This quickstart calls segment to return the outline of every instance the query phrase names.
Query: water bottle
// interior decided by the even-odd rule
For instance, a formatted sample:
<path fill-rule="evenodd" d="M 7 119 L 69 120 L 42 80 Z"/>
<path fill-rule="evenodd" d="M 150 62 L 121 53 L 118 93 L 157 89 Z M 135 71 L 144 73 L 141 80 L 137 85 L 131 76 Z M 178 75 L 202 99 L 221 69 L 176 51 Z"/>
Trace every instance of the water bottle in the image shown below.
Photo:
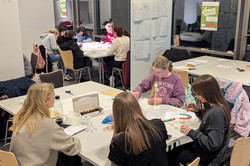
<path fill-rule="evenodd" d="M 56 116 L 55 121 L 57 124 L 61 124 L 63 121 L 63 109 L 62 104 L 60 100 L 60 96 L 55 96 L 55 100 L 56 99 L 54 103 L 54 107 L 55 115 Z"/>

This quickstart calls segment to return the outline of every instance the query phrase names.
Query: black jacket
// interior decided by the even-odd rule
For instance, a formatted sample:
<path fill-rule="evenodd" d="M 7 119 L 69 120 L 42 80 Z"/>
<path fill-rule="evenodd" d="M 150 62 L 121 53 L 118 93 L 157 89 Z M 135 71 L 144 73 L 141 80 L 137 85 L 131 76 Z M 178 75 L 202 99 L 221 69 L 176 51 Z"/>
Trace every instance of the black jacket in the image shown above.
<path fill-rule="evenodd" d="M 219 106 L 214 106 L 216 107 L 212 107 L 207 110 L 206 111 L 204 117 L 203 117 L 201 122 L 199 128 L 196 130 L 191 129 L 190 131 L 187 135 L 189 136 L 194 140 L 195 144 L 195 150 L 197 154 L 204 158 L 204 161 L 208 161 L 214 158 L 223 147 L 224 149 L 223 144 L 224 140 L 227 140 L 226 136 L 229 137 L 230 137 L 230 134 L 226 135 L 225 124 L 226 124 L 226 120 L 223 112 Z M 201 112 L 199 112 L 195 114 L 199 117 L 200 113 Z"/>
<path fill-rule="evenodd" d="M 148 166 L 168 166 L 168 160 L 166 150 L 166 141 L 168 137 L 165 125 L 164 124 L 160 119 L 154 119 L 149 121 L 159 130 L 162 137 L 162 140 L 155 142 L 150 134 L 149 135 L 150 140 L 151 148 L 142 152 L 139 154 L 133 154 L 133 152 L 129 153 L 128 155 L 125 151 L 125 135 L 126 134 L 122 133 L 114 140 L 110 146 L 110 150 L 108 158 L 113 162 L 118 165 L 127 166 L 141 166 L 139 165 Z"/>
<path fill-rule="evenodd" d="M 78 69 L 83 67 L 86 66 L 86 61 L 83 56 L 84 55 L 82 50 L 80 50 L 79 46 L 77 44 L 74 39 L 65 37 L 62 37 L 58 38 L 57 42 L 61 50 L 71 50 L 73 54 L 73 62 L 74 66 L 73 64 L 74 69 Z"/>

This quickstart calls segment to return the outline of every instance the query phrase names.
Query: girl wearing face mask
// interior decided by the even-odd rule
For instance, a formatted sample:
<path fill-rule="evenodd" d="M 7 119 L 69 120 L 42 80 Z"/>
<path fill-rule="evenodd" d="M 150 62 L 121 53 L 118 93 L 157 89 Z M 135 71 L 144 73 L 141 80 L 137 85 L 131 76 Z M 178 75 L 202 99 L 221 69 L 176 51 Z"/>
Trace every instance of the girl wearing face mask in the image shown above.
<path fill-rule="evenodd" d="M 141 94 L 142 93 L 146 92 L 151 89 L 153 90 L 153 89 L 157 91 L 157 96 L 152 96 L 148 101 L 149 104 L 154 104 L 154 103 L 156 99 L 156 104 L 167 104 L 179 107 L 183 106 L 186 97 L 185 90 L 183 83 L 180 76 L 172 72 L 172 68 L 173 68 L 172 62 L 167 59 L 167 58 L 163 56 L 159 56 L 154 59 L 152 66 L 153 72 L 153 73 L 144 79 L 135 89 L 133 93 L 134 96 L 138 99 Z"/>

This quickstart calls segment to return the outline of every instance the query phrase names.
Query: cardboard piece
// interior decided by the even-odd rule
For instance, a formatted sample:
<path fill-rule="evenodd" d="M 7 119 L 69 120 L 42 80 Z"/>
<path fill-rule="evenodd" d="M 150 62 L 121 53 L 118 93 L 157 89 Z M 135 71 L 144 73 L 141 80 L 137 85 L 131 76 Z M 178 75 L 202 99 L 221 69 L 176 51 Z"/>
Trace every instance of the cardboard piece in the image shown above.
<path fill-rule="evenodd" d="M 246 70 L 249 71 L 250 71 L 250 65 L 246 65 Z"/>
<path fill-rule="evenodd" d="M 182 79 L 183 83 L 185 89 L 187 89 L 189 81 L 189 79 L 188 72 L 186 71 L 174 71 L 175 73 L 179 75 Z"/>
<path fill-rule="evenodd" d="M 111 89 L 107 89 L 109 90 L 105 90 L 99 93 L 101 94 L 109 96 L 114 97 L 118 94 L 122 92 L 122 91 Z"/>

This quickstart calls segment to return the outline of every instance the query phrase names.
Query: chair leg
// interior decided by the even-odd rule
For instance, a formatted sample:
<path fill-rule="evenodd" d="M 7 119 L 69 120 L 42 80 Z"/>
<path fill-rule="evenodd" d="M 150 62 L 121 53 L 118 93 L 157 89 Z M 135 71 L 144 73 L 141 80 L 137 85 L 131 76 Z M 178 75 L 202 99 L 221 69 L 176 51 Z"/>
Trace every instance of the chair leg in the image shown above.
<path fill-rule="evenodd" d="M 9 123 L 13 121 L 9 119 L 10 120 L 7 120 L 5 133 L 4 144 L 5 145 L 7 145 L 7 140 L 8 138 L 7 137 L 8 135 Z"/>
<path fill-rule="evenodd" d="M 87 69 L 88 70 L 89 78 L 91 82 L 91 76 L 90 69 L 89 65 Z"/>
<path fill-rule="evenodd" d="M 110 86 L 112 87 L 116 86 L 114 84 L 114 78 L 115 80 L 114 75 L 115 70 L 113 68 L 112 70 L 112 75 L 111 76 L 113 77 L 110 77 Z"/>
<path fill-rule="evenodd" d="M 125 90 L 125 86 L 124 85 L 122 76 L 120 70 L 119 73 L 122 85 L 123 89 L 124 90 Z"/>
<path fill-rule="evenodd" d="M 82 75 L 82 71 L 84 70 L 81 70 L 80 73 L 79 78 L 79 82 L 80 82 Z"/>
<path fill-rule="evenodd" d="M 75 69 L 74 72 L 75 81 L 77 84 L 77 77 Z"/>

